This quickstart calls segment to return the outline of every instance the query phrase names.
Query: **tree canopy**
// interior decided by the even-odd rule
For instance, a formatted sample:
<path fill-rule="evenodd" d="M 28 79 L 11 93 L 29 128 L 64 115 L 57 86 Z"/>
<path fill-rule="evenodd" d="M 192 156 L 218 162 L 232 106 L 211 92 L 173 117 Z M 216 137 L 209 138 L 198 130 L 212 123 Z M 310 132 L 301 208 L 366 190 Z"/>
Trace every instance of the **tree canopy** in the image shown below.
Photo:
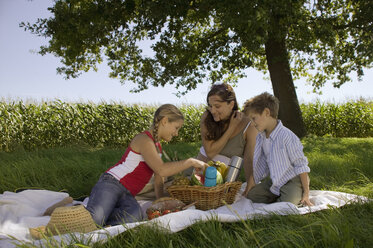
<path fill-rule="evenodd" d="M 270 74 L 275 95 L 281 100 L 280 115 L 292 127 L 302 126 L 302 119 L 294 120 L 291 114 L 300 116 L 300 112 L 292 78 L 306 77 L 317 91 L 330 79 L 337 88 L 350 80 L 350 72 L 356 72 L 359 79 L 363 76 L 363 69 L 372 65 L 373 55 L 373 0 L 316 0 L 312 1 L 274 0 L 167 0 L 56 0 L 50 10 L 52 14 L 51 18 L 39 19 L 35 24 L 21 23 L 21 26 L 35 34 L 49 38 L 49 44 L 40 48 L 40 55 L 51 53 L 60 58 L 63 66 L 56 70 L 69 78 L 91 69 L 96 70 L 98 64 L 106 60 L 111 69 L 110 77 L 117 78 L 123 83 L 130 80 L 137 85 L 136 91 L 147 89 L 149 85 L 158 86 L 172 84 L 183 92 L 191 90 L 204 81 L 236 83 L 239 78 L 245 77 L 244 70 L 250 67 Z M 153 54 L 149 56 L 138 45 L 145 40 L 150 40 Z M 305 135 L 305 130 L 295 131 L 300 136 Z"/>

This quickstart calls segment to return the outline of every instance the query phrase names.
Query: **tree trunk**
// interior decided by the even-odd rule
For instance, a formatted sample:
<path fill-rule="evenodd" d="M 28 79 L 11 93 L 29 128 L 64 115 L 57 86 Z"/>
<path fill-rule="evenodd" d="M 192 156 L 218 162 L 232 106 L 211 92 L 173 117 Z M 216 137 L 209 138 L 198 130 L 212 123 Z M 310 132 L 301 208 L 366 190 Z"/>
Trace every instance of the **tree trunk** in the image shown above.
<path fill-rule="evenodd" d="M 288 55 L 285 43 L 285 39 L 281 39 L 280 41 L 276 40 L 274 36 L 269 35 L 267 43 L 265 45 L 266 57 L 274 94 L 280 100 L 279 117 L 285 126 L 292 130 L 300 139 L 306 135 L 306 131 L 302 116 L 293 81 L 290 69 Z"/>

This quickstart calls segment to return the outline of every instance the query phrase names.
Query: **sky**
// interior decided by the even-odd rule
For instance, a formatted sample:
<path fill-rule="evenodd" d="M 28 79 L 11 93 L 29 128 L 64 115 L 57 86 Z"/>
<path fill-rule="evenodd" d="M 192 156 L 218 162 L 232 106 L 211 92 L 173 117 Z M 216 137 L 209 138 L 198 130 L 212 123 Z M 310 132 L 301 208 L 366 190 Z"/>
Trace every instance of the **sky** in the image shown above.
<path fill-rule="evenodd" d="M 133 84 L 129 82 L 122 85 L 119 80 L 109 78 L 110 69 L 104 64 L 100 64 L 98 72 L 90 71 L 74 79 L 65 80 L 63 75 L 57 74 L 56 68 L 61 66 L 60 59 L 50 54 L 43 56 L 36 53 L 41 45 L 48 44 L 46 39 L 32 34 L 19 27 L 20 22 L 36 23 L 37 18 L 46 18 L 51 15 L 47 8 L 53 5 L 53 0 L 0 0 L 0 100 L 13 101 L 39 101 L 61 100 L 67 102 L 82 102 L 107 103 L 118 102 L 130 104 L 156 104 L 171 103 L 176 105 L 189 104 L 204 104 L 211 83 L 207 81 L 180 98 L 175 95 L 176 91 L 173 86 L 159 87 L 152 87 L 140 93 L 132 93 L 128 92 L 133 88 Z M 343 85 L 339 89 L 335 88 L 329 82 L 322 90 L 322 95 L 312 93 L 312 87 L 306 84 L 302 79 L 295 81 L 298 100 L 305 103 L 312 102 L 318 99 L 323 102 L 329 102 L 338 103 L 357 99 L 361 97 L 371 99 L 373 95 L 373 69 L 366 69 L 363 81 L 358 81 L 355 75 L 350 75 L 354 80 Z M 252 69 L 248 69 L 246 78 L 241 79 L 234 89 L 240 106 L 248 99 L 265 91 L 273 93 L 270 80 L 264 75 Z"/>

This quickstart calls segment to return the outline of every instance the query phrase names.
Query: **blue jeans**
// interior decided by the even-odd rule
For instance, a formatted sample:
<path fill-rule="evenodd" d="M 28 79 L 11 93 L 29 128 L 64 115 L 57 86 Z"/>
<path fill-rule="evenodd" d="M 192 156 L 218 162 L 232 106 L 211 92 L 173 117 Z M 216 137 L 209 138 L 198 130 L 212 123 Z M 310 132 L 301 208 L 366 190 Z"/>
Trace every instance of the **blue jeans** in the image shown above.
<path fill-rule="evenodd" d="M 135 198 L 131 194 L 118 180 L 108 173 L 103 173 L 96 184 L 92 189 L 86 209 L 91 213 L 92 217 L 96 224 L 101 226 L 110 225 L 119 225 L 119 224 L 135 222 L 143 220 L 143 214 L 140 206 Z"/>

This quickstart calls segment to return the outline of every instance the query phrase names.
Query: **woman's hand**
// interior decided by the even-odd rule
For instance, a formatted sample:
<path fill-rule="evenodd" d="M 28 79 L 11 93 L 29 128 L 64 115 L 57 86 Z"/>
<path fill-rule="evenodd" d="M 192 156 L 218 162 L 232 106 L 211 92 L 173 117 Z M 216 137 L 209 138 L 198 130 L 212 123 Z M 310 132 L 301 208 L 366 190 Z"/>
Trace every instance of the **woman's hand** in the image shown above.
<path fill-rule="evenodd" d="M 229 128 L 232 128 L 232 130 L 235 130 L 240 124 L 243 118 L 243 113 L 238 111 L 234 111 L 234 112 L 231 117 L 229 125 Z"/>

